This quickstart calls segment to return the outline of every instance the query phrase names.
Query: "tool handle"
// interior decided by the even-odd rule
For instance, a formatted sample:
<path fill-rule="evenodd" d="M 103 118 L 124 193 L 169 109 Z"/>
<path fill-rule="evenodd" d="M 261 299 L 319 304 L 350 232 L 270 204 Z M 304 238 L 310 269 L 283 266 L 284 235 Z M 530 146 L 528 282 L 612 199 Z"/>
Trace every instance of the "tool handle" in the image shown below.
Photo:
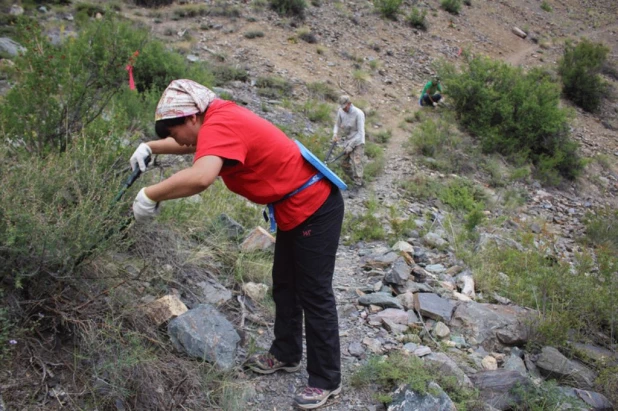
<path fill-rule="evenodd" d="M 125 187 L 128 188 L 138 179 L 141 174 L 141 170 L 138 165 L 135 169 L 127 179 L 125 183 Z M 152 158 L 149 156 L 144 159 L 144 161 L 147 167 L 150 162 Z"/>

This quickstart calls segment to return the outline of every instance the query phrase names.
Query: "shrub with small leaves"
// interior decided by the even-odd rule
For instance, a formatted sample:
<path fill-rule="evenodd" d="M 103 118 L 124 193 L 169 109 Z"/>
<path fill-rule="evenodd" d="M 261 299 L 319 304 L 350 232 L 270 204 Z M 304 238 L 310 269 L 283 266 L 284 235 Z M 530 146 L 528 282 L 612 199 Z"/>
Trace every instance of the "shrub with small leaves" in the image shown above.
<path fill-rule="evenodd" d="M 404 0 L 373 0 L 374 6 L 383 17 L 392 20 L 396 20 L 399 13 L 399 10 Z"/>
<path fill-rule="evenodd" d="M 281 15 L 296 17 L 302 20 L 305 16 L 304 15 L 306 7 L 306 4 L 305 0 L 269 0 L 270 6 L 271 8 Z"/>
<path fill-rule="evenodd" d="M 442 78 L 445 87 L 460 121 L 480 142 L 482 150 L 486 153 L 497 152 L 511 158 L 525 158 L 536 165 L 538 171 L 546 176 L 549 183 L 555 183 L 551 170 L 555 170 L 554 176 L 558 175 L 568 179 L 575 179 L 583 169 L 583 163 L 577 152 L 578 144 L 569 138 L 569 120 L 572 112 L 560 106 L 560 87 L 550 74 L 541 69 L 533 69 L 527 72 L 504 63 L 485 58 L 473 58 L 468 60 L 468 68 L 461 74 L 456 74 L 453 67 L 444 67 Z"/>
<path fill-rule="evenodd" d="M 172 5 L 174 2 L 174 0 L 133 0 L 136 5 L 141 7 L 154 8 Z"/>
<path fill-rule="evenodd" d="M 562 77 L 563 89 L 565 95 L 576 104 L 585 110 L 591 112 L 596 111 L 599 107 L 601 103 L 601 99 L 607 90 L 607 86 L 603 81 L 599 75 L 603 69 L 609 50 L 605 45 L 584 39 L 579 44 L 575 45 L 572 42 L 567 44 L 562 58 L 559 63 L 558 71 Z"/>
<path fill-rule="evenodd" d="M 244 37 L 248 39 L 251 39 L 264 37 L 264 33 L 261 31 L 255 30 L 253 31 L 249 31 L 244 33 Z"/>
<path fill-rule="evenodd" d="M 461 0 L 441 0 L 440 2 L 441 8 L 450 13 L 455 15 L 459 14 L 461 7 Z"/>
<path fill-rule="evenodd" d="M 550 4 L 545 0 L 541 3 L 541 9 L 547 12 L 551 12 L 552 10 L 552 8 Z"/>
<path fill-rule="evenodd" d="M 413 7 L 410 13 L 407 17 L 407 22 L 413 27 L 424 31 L 428 29 L 426 17 L 427 10 L 422 10 L 422 11 L 415 7 Z"/>

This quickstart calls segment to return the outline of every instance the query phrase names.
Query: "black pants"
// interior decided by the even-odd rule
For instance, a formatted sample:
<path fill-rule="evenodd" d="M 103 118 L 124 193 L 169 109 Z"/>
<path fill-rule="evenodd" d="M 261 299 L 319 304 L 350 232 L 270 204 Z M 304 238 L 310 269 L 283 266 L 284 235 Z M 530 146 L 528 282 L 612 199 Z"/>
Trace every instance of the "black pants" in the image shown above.
<path fill-rule="evenodd" d="M 302 320 L 304 311 L 307 352 L 307 370 L 309 374 L 309 386 L 327 390 L 332 390 L 339 386 L 341 381 L 340 349 L 338 319 L 332 283 L 336 256 L 344 212 L 344 203 L 339 189 L 333 186 L 330 195 L 322 206 L 310 217 L 297 227 L 289 231 L 277 231 L 273 272 L 273 296 L 276 306 L 276 312 L 274 332 L 276 337 L 269 352 L 279 360 L 288 363 L 300 362 L 302 355 Z"/>
<path fill-rule="evenodd" d="M 422 100 L 422 105 L 425 106 L 430 106 L 432 105 L 432 101 L 433 99 L 433 102 L 437 103 L 441 100 L 441 96 L 442 97 L 440 93 L 437 93 L 431 96 L 431 100 L 429 97 L 427 93 L 424 93 L 421 98 Z"/>

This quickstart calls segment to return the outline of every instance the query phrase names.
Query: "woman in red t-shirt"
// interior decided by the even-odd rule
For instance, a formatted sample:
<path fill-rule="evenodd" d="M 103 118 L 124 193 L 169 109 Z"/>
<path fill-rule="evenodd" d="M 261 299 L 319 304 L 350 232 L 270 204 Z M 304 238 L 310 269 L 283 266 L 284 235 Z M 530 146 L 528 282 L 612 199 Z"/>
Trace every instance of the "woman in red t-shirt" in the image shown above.
<path fill-rule="evenodd" d="M 275 126 L 250 111 L 231 102 L 220 100 L 209 89 L 190 80 L 175 80 L 168 86 L 158 104 L 155 116 L 155 129 L 161 140 L 141 144 L 131 158 L 131 167 L 145 170 L 147 157 L 153 154 L 195 154 L 193 165 L 158 183 L 140 190 L 133 204 L 134 215 L 137 221 L 146 221 L 155 216 L 158 202 L 197 194 L 207 189 L 219 175 L 230 190 L 258 204 L 273 204 L 275 218 L 278 226 L 273 269 L 273 296 L 276 306 L 274 340 L 268 353 L 259 354 L 249 359 L 246 364 L 253 371 L 267 375 L 277 371 L 299 371 L 302 354 L 302 321 L 304 312 L 307 355 L 308 386 L 294 397 L 294 403 L 301 408 L 313 409 L 323 405 L 329 397 L 341 393 L 339 333 L 335 298 L 332 288 L 332 279 L 344 210 L 343 199 L 338 188 L 325 179 L 316 179 L 317 170 L 303 158 L 297 145 Z"/>

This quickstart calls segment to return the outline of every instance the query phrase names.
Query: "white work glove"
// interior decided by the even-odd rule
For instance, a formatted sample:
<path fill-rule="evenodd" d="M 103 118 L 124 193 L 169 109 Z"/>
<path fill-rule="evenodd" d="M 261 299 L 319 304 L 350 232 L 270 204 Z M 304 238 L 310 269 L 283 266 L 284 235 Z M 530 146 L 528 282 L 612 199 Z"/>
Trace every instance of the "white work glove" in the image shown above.
<path fill-rule="evenodd" d="M 345 148 L 345 152 L 346 154 L 350 154 L 353 151 L 354 147 L 352 144 L 347 144 Z"/>
<path fill-rule="evenodd" d="M 153 218 L 159 212 L 158 203 L 151 200 L 145 193 L 145 188 L 142 188 L 137 195 L 133 203 L 133 211 L 136 222 L 145 222 Z"/>
<path fill-rule="evenodd" d="M 152 151 L 150 147 L 145 143 L 141 143 L 130 158 L 130 164 L 133 171 L 139 166 L 139 167 L 142 172 L 146 171 L 147 166 L 145 160 L 148 157 L 152 155 Z"/>
<path fill-rule="evenodd" d="M 434 102 L 432 102 L 433 107 L 437 107 L 438 105 L 438 103 Z"/>

